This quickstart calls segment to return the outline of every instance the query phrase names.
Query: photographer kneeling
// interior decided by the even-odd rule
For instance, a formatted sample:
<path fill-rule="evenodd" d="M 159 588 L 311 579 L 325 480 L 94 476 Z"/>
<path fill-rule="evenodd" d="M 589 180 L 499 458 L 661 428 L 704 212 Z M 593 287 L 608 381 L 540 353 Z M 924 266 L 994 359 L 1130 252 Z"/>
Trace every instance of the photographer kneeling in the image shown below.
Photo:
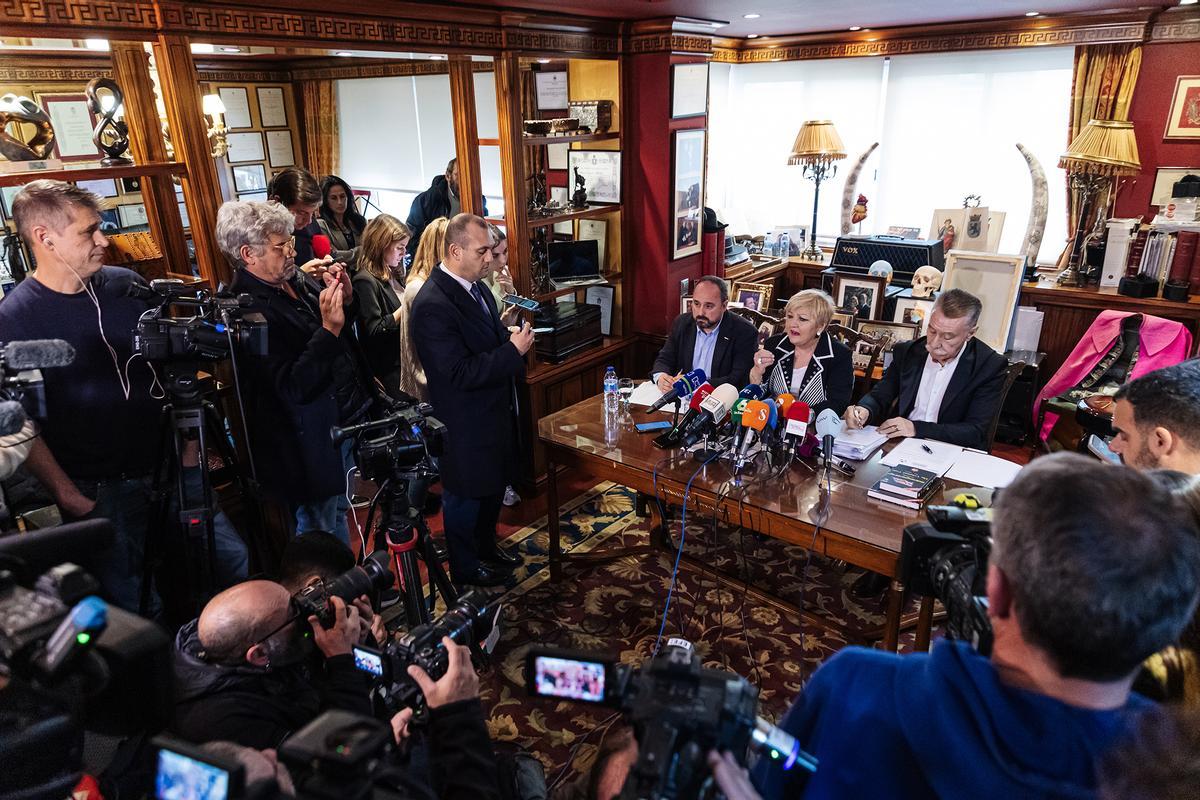
<path fill-rule="evenodd" d="M 821 765 L 811 777 L 761 760 L 753 775 L 765 797 L 897 797 L 1049 798 L 1094 796 L 1096 763 L 1152 704 L 1129 690 L 1142 660 L 1175 639 L 1196 608 L 1200 553 L 1195 528 L 1181 504 L 1151 478 L 1127 468 L 1107 466 L 1075 454 L 1057 454 L 1035 460 L 998 496 L 992 528 L 992 550 L 987 575 L 987 613 L 995 641 L 989 658 L 962 642 L 940 641 L 930 654 L 900 656 L 849 646 L 819 668 L 781 724 Z"/>

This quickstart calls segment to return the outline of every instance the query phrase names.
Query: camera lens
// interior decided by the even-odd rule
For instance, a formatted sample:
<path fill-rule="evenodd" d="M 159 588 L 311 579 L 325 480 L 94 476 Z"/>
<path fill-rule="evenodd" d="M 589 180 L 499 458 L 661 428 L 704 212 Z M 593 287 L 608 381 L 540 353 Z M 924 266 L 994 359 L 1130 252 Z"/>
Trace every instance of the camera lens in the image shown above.
<path fill-rule="evenodd" d="M 386 551 L 381 550 L 369 555 L 362 565 L 354 567 L 326 584 L 326 591 L 329 596 L 337 596 L 348 603 L 362 595 L 370 595 L 389 587 L 394 583 L 394 577 L 388 567 L 388 556 Z"/>

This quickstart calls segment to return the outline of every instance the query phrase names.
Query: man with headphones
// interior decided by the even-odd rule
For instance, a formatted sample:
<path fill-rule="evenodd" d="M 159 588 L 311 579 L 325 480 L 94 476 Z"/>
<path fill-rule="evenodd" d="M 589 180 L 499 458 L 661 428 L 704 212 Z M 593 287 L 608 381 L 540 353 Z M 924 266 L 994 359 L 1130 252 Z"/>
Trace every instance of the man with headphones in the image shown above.
<path fill-rule="evenodd" d="M 41 437 L 34 441 L 25 466 L 49 490 L 65 521 L 101 516 L 113 522 L 116 539 L 100 562 L 85 565 L 100 581 L 112 602 L 130 611 L 139 610 L 145 539 L 151 520 L 151 486 L 158 453 L 163 394 L 151 366 L 133 352 L 133 337 L 139 317 L 149 308 L 144 301 L 128 296 L 130 285 L 143 279 L 131 270 L 104 265 L 108 240 L 100 231 L 100 197 L 61 180 L 37 180 L 25 185 L 12 201 L 12 216 L 38 267 L 0 302 L 0 342 L 50 338 L 65 339 L 76 351 L 72 365 L 44 370 L 47 416 L 41 422 Z M 220 514 L 215 525 L 219 575 L 229 581 L 244 577 L 248 566 L 245 545 Z"/>

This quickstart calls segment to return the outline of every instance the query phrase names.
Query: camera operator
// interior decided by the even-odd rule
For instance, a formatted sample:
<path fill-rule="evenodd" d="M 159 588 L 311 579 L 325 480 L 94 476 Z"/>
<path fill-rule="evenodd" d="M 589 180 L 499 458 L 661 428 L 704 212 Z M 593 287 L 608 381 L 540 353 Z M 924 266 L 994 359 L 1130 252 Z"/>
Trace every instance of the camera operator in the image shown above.
<path fill-rule="evenodd" d="M 295 516 L 296 531 L 327 530 L 348 542 L 346 482 L 353 465 L 351 440 L 333 446 L 329 434 L 331 427 L 364 421 L 371 405 L 370 380 L 351 330 L 353 294 L 348 274 L 341 265 L 333 264 L 317 280 L 296 270 L 292 214 L 278 203 L 226 202 L 218 211 L 216 238 L 221 249 L 236 270 L 233 291 L 250 295 L 254 306 L 268 321 L 268 355 L 243 357 L 238 363 L 246 386 L 247 422 L 259 478 L 266 490 L 288 505 Z"/>
<path fill-rule="evenodd" d="M 100 197 L 61 180 L 37 180 L 25 185 L 12 201 L 12 215 L 37 262 L 37 270 L 0 301 L 0 342 L 41 338 L 60 338 L 73 345 L 76 355 L 72 364 L 44 371 L 47 411 L 40 438 L 34 438 L 25 467 L 48 489 L 66 521 L 96 516 L 111 519 L 117 534 L 114 543 L 101 560 L 89 566 L 115 604 L 135 612 L 139 604 L 145 541 L 151 521 L 151 489 L 160 432 L 161 391 L 151 392 L 156 379 L 149 364 L 134 357 L 133 336 L 139 317 L 149 306 L 127 294 L 131 284 L 144 282 L 135 272 L 103 264 L 108 240 L 100 231 Z M 223 514 L 214 517 L 218 575 L 228 583 L 246 576 L 247 550 Z M 185 479 L 199 486 L 199 467 L 185 470 Z M 188 468 L 199 464 L 195 446 L 184 458 Z"/>
<path fill-rule="evenodd" d="M 222 739 L 261 749 L 273 747 L 324 709 L 333 708 L 364 714 L 371 713 L 369 677 L 355 668 L 351 648 L 359 642 L 362 630 L 358 608 L 335 597 L 330 599 L 336 611 L 333 627 L 326 629 L 313 617 L 303 621 L 286 589 L 273 582 L 252 579 L 220 593 L 207 604 L 198 619 L 185 625 L 177 635 L 174 662 L 176 697 L 175 729 L 180 735 L 197 742 Z M 311 640 L 324 657 L 323 675 L 313 675 L 304 666 L 308 652 L 305 622 L 312 633 Z"/>
<path fill-rule="evenodd" d="M 898 797 L 1050 798 L 1094 796 L 1097 762 L 1152 704 L 1129 689 L 1142 660 L 1175 638 L 1196 609 L 1200 547 L 1191 518 L 1178 501 L 1152 478 L 1125 467 L 1107 466 L 1075 454 L 1061 453 L 1034 460 L 999 497 L 992 526 L 992 551 L 987 576 L 987 611 L 995 642 L 989 659 L 962 642 L 940 641 L 930 654 L 900 656 L 852 647 L 840 651 L 817 671 L 781 724 L 821 765 L 811 777 L 760 761 L 753 774 L 764 797 Z"/>
<path fill-rule="evenodd" d="M 329 582 L 356 566 L 356 559 L 350 548 L 336 537 L 326 531 L 308 531 L 290 540 L 284 547 L 280 560 L 278 582 L 291 594 L 295 594 L 316 581 Z M 354 600 L 354 605 L 359 609 L 362 626 L 370 632 L 373 641 L 363 640 L 373 647 L 383 644 L 387 636 L 381 616 L 374 612 L 368 599 L 365 595 Z"/>

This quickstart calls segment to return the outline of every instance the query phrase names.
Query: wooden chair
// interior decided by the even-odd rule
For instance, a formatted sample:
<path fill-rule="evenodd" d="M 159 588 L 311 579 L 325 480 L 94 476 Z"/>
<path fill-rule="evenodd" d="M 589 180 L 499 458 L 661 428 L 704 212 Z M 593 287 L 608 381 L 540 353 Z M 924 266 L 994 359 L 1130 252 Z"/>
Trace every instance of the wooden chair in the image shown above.
<path fill-rule="evenodd" d="M 875 382 L 874 371 L 881 357 L 883 345 L 878 338 L 863 333 L 837 323 L 831 323 L 828 327 L 828 331 L 831 335 L 849 348 L 853 353 L 860 343 L 865 343 L 869 348 L 869 359 L 861 377 L 856 376 L 856 390 L 855 397 L 859 398 L 869 392 Z"/>
<path fill-rule="evenodd" d="M 750 322 L 759 331 L 759 346 L 768 338 L 782 331 L 782 320 L 759 311 L 741 307 L 730 307 L 728 311 Z"/>
<path fill-rule="evenodd" d="M 1006 374 L 998 404 L 988 430 L 987 441 L 987 449 L 990 453 L 992 449 L 999 421 L 1007 396 L 1016 380 L 1026 366 L 1025 361 L 1016 361 L 1009 364 L 1006 370 Z"/>

